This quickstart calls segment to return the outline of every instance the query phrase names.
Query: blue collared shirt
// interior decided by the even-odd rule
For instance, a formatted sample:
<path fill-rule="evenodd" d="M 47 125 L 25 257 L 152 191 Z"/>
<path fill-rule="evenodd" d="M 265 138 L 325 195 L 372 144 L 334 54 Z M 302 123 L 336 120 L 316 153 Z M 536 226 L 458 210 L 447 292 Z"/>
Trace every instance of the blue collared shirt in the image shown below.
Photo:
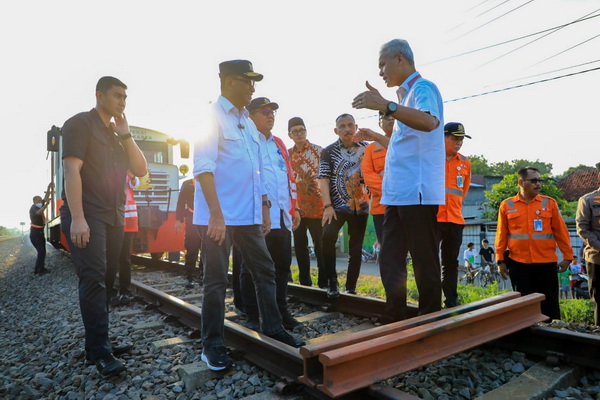
<path fill-rule="evenodd" d="M 288 174 L 286 164 L 281 152 L 273 138 L 272 133 L 267 140 L 264 135 L 259 132 L 259 137 L 261 148 L 263 171 L 263 179 L 268 197 L 272 204 L 270 211 L 271 225 L 271 229 L 281 229 L 281 211 L 283 211 L 284 223 L 288 230 L 292 231 L 292 222 L 290 213 L 291 205 L 291 197 Z"/>
<path fill-rule="evenodd" d="M 382 185 L 382 194 L 381 203 L 388 205 L 436 205 L 445 204 L 445 157 L 443 105 L 442 99 L 438 89 L 435 84 L 420 77 L 414 80 L 420 74 L 416 72 L 405 80 L 401 86 L 408 91 L 404 97 L 399 99 L 400 105 L 426 112 L 438 119 L 440 125 L 431 132 L 418 131 L 403 124 L 397 120 L 388 147 L 385 165 L 385 174 Z M 414 84 L 409 85 L 412 80 Z"/>
<path fill-rule="evenodd" d="M 253 122 L 249 117 L 246 108 L 241 112 L 225 97 L 219 96 L 218 100 L 210 106 L 210 128 L 201 134 L 194 147 L 194 165 L 193 174 L 195 178 L 204 173 L 213 173 L 217 194 L 226 225 L 240 226 L 262 224 L 262 195 L 266 194 L 262 178 L 262 169 L 261 152 L 258 137 L 259 133 Z M 193 221 L 195 225 L 207 225 L 210 215 L 206 201 L 200 185 L 196 185 Z"/>

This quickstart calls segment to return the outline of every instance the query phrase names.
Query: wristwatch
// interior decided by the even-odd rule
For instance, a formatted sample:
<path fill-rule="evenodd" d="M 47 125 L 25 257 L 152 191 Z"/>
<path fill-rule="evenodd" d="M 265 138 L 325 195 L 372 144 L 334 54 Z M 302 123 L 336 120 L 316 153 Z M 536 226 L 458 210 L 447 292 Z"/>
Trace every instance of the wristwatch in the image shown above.
<path fill-rule="evenodd" d="M 128 139 L 132 137 L 132 135 L 130 132 L 124 135 L 119 135 L 118 138 L 121 142 L 123 142 Z"/>
<path fill-rule="evenodd" d="M 265 200 L 262 202 L 262 206 L 265 206 L 270 209 L 272 205 L 271 201 L 269 200 Z"/>
<path fill-rule="evenodd" d="M 389 102 L 387 105 L 387 109 L 385 115 L 388 116 L 394 113 L 398 108 L 398 104 L 394 102 Z"/>

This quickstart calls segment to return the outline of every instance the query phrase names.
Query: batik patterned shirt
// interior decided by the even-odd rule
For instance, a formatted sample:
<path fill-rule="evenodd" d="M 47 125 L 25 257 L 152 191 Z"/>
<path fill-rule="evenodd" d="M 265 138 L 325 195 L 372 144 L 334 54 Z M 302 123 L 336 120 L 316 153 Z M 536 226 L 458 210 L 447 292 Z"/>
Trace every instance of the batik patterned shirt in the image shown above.
<path fill-rule="evenodd" d="M 307 141 L 303 149 L 299 150 L 294 146 L 288 150 L 295 180 L 296 180 L 297 196 L 297 207 L 301 210 L 299 215 L 303 218 L 322 218 L 323 212 L 323 201 L 317 180 L 317 176 L 319 168 L 319 160 L 323 149 L 319 146 L 311 143 Z"/>

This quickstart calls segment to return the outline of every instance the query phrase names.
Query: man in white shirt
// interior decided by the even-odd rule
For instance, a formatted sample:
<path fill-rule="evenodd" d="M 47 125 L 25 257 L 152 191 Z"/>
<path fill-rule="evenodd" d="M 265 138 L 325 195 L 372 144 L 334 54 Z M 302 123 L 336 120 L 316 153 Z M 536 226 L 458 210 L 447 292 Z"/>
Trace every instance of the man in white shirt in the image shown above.
<path fill-rule="evenodd" d="M 444 158 L 445 154 L 444 137 L 443 104 L 441 96 L 435 84 L 423 78 L 416 70 L 412 50 L 405 40 L 395 39 L 381 46 L 379 54 L 379 73 L 388 87 L 398 86 L 398 103 L 384 99 L 379 92 L 367 82 L 368 90 L 355 97 L 351 106 L 359 109 L 363 108 L 381 111 L 397 120 L 390 138 L 369 129 L 360 129 L 354 140 L 374 140 L 387 148 L 381 203 L 386 205 L 380 261 L 381 278 L 386 292 L 386 311 L 379 321 L 384 324 L 406 318 L 406 288 L 407 272 L 405 260 L 409 251 L 412 257 L 416 282 L 419 293 L 419 315 L 441 310 L 441 277 L 438 250 L 436 217 L 439 205 L 445 202 L 444 178 L 445 174 Z"/>
<path fill-rule="evenodd" d="M 276 301 L 275 270 L 263 237 L 268 233 L 271 226 L 269 204 L 262 176 L 263 171 L 258 133 L 245 108 L 251 101 L 255 82 L 262 80 L 264 76 L 253 71 L 252 64 L 246 60 L 233 60 L 220 63 L 221 96 L 210 107 L 210 128 L 202 133 L 194 148 L 194 176 L 198 181 L 195 197 L 194 224 L 198 225 L 202 239 L 202 252 L 205 256 L 204 289 L 202 304 L 202 337 L 203 347 L 202 360 L 213 370 L 224 370 L 232 364 L 224 346 L 224 304 L 231 247 L 234 240 L 240 249 L 246 265 L 252 273 L 257 288 L 258 306 L 261 317 L 261 329 L 264 334 L 292 346 L 299 347 L 294 338 L 284 330 Z"/>
<path fill-rule="evenodd" d="M 300 216 L 295 207 L 296 199 L 296 188 L 288 153 L 283 141 L 271 133 L 274 126 L 276 113 L 279 105 L 264 97 L 259 97 L 252 100 L 247 107 L 251 118 L 260 133 L 259 137 L 263 168 L 262 176 L 271 205 L 270 209 L 271 229 L 265 238 L 267 247 L 275 266 L 276 297 L 284 328 L 291 330 L 302 325 L 288 312 L 287 301 L 287 287 L 292 258 L 291 231 L 296 229 L 300 222 Z M 244 311 L 247 317 L 246 326 L 257 331 L 260 323 L 255 289 L 250 272 L 246 266 L 242 264 L 240 276 L 240 281 Z"/>

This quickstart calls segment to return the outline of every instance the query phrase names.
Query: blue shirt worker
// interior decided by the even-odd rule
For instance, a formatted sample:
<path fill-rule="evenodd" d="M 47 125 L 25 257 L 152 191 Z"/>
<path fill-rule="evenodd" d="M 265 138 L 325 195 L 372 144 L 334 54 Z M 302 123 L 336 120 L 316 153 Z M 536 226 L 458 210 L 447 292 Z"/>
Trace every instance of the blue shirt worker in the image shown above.
<path fill-rule="evenodd" d="M 275 268 L 263 237 L 270 232 L 270 204 L 264 184 L 259 134 L 246 109 L 252 98 L 255 82 L 263 80 L 263 75 L 254 72 L 252 64 L 246 60 L 232 60 L 220 63 L 221 96 L 210 107 L 210 127 L 196 143 L 194 149 L 194 176 L 198 181 L 195 197 L 194 224 L 198 225 L 202 239 L 202 253 L 204 257 L 204 293 L 202 301 L 202 333 L 203 351 L 201 357 L 211 370 L 222 370 L 231 366 L 232 362 L 224 346 L 224 308 L 229 261 L 233 240 L 239 246 L 245 264 L 250 271 L 257 289 L 257 299 L 261 320 L 261 329 L 264 334 L 295 347 L 299 347 L 299 343 L 284 329 L 276 300 Z"/>
<path fill-rule="evenodd" d="M 63 204 L 60 209 L 61 227 L 68 243 L 79 280 L 79 302 L 85 330 L 85 347 L 87 360 L 95 364 L 102 376 L 112 376 L 125 371 L 126 367 L 113 356 L 129 350 L 131 345 L 112 347 L 109 338 L 108 298 L 107 287 L 111 286 L 107 274 L 107 265 L 118 265 L 124 232 L 125 185 L 127 170 L 140 177 L 147 174 L 147 165 L 143 154 L 129 131 L 129 126 L 124 113 L 127 85 L 113 77 L 101 77 L 96 86 L 96 107 L 90 111 L 77 114 L 65 122 L 62 129 L 62 153 L 64 172 Z"/>
<path fill-rule="evenodd" d="M 406 318 L 406 288 L 407 272 L 405 259 L 408 253 L 412 256 L 415 278 L 419 294 L 419 315 L 441 310 L 441 278 L 437 231 L 437 218 L 438 206 L 445 203 L 445 158 L 443 104 L 439 91 L 435 84 L 423 78 L 415 68 L 413 52 L 406 40 L 395 39 L 382 45 L 379 52 L 379 73 L 388 87 L 397 87 L 398 102 L 386 100 L 376 89 L 367 82 L 368 90 L 355 97 L 352 104 L 355 108 L 381 111 L 397 120 L 390 138 L 369 129 L 360 129 L 355 140 L 374 140 L 387 148 L 381 203 L 386 205 L 383 229 L 383 239 L 380 257 L 380 269 L 382 281 L 386 292 L 386 310 L 378 322 L 385 324 Z"/>
<path fill-rule="evenodd" d="M 276 113 L 279 105 L 264 97 L 254 98 L 247 107 L 251 118 L 260 133 L 259 137 L 263 168 L 263 179 L 268 197 L 271 203 L 270 212 L 271 230 L 265 237 L 267 247 L 275 266 L 275 273 L 277 306 L 282 317 L 283 326 L 287 329 L 291 330 L 302 325 L 288 312 L 287 299 L 287 288 L 292 258 L 291 232 L 298 227 L 300 220 L 300 214 L 295 210 L 296 188 L 288 153 L 282 140 L 272 134 Z M 246 266 L 242 264 L 240 280 L 243 297 L 243 305 L 247 318 L 247 327 L 257 330 L 259 326 L 258 309 L 256 302 L 256 293 L 250 272 Z"/>

